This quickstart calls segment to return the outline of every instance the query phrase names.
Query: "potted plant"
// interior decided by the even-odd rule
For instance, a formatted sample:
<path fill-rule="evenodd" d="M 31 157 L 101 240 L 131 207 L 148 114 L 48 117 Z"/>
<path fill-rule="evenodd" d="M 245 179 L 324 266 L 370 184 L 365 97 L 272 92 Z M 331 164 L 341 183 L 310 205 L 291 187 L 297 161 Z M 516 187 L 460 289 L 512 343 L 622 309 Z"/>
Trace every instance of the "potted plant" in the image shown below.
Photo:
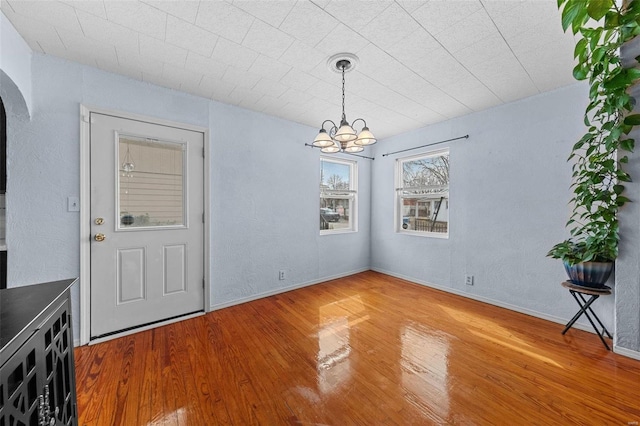
<path fill-rule="evenodd" d="M 640 77 L 640 69 L 623 67 L 620 56 L 620 47 L 640 33 L 640 0 L 627 1 L 623 6 L 619 6 L 612 0 L 558 0 L 558 7 L 562 9 L 562 24 L 565 31 L 570 27 L 575 35 L 580 34 L 581 38 L 576 44 L 574 55 L 578 63 L 572 73 L 577 80 L 587 80 L 589 84 L 589 102 L 583 118 L 588 130 L 573 147 L 568 160 L 573 162 L 573 196 L 571 200 L 573 210 L 567 225 L 570 229 L 571 238 L 557 244 L 548 252 L 547 256 L 562 259 L 571 279 L 575 284 L 602 287 L 609 276 L 618 253 L 618 226 L 617 211 L 629 200 L 624 194 L 624 182 L 631 182 L 631 177 L 621 166 L 629 161 L 623 151 L 631 152 L 634 147 L 634 140 L 628 136 L 635 125 L 640 124 L 640 114 L 628 114 L 634 109 L 635 101 L 627 91 Z"/>
<path fill-rule="evenodd" d="M 611 256 L 606 257 L 602 253 L 608 249 L 602 247 L 598 247 L 598 243 L 590 244 L 583 240 L 578 241 L 572 240 L 566 240 L 555 245 L 548 255 L 552 257 L 562 259 L 565 270 L 571 282 L 578 285 L 597 288 L 602 288 L 605 284 L 612 272 L 615 258 Z M 593 260 L 585 261 L 589 257 L 594 254 Z"/>

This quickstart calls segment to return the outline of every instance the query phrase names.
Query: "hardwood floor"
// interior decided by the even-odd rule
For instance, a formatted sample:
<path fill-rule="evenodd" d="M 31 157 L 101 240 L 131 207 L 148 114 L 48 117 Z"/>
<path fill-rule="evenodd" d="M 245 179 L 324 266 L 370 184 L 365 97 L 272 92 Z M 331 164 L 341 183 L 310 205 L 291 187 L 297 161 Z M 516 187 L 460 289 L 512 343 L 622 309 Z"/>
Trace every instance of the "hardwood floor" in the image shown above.
<path fill-rule="evenodd" d="M 511 425 L 534 424 L 627 425 L 640 423 L 640 362 L 606 351 L 596 335 L 571 328 L 563 337 L 561 325 L 441 292 L 374 272 L 368 272 L 217 311 L 204 316 L 92 346 L 78 347 L 75 352 L 78 400 L 79 425 L 367 425 L 382 424 L 413 425 L 446 424 Z"/>

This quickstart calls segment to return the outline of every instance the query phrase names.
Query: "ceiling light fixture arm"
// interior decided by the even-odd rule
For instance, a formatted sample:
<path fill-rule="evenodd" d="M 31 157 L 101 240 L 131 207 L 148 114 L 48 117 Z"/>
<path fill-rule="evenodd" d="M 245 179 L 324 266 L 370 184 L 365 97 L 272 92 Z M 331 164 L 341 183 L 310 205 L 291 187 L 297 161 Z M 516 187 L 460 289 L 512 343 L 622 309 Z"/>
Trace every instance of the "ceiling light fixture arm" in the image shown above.
<path fill-rule="evenodd" d="M 367 128 L 368 128 L 365 120 L 361 118 L 357 118 L 357 119 L 353 121 L 352 126 L 353 128 L 357 127 L 355 126 L 356 122 L 361 121 L 363 122 L 363 126 L 362 129 Z"/>
<path fill-rule="evenodd" d="M 338 126 L 332 120 L 328 119 L 324 121 L 321 126 L 321 129 L 327 131 L 327 129 L 325 127 L 326 123 L 331 123 L 331 127 L 329 128 L 327 133 L 333 138 L 338 129 Z"/>

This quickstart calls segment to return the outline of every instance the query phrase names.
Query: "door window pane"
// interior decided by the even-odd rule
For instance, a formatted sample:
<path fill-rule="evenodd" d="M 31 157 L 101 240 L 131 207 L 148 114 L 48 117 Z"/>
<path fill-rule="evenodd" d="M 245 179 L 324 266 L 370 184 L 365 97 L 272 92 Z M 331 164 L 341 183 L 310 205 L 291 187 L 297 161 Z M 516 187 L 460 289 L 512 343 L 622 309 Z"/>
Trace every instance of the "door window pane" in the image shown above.
<path fill-rule="evenodd" d="M 147 227 L 169 227 L 185 225 L 185 192 L 184 188 L 185 146 L 179 143 L 123 135 L 119 135 L 118 142 L 118 183 L 119 229 Z"/>

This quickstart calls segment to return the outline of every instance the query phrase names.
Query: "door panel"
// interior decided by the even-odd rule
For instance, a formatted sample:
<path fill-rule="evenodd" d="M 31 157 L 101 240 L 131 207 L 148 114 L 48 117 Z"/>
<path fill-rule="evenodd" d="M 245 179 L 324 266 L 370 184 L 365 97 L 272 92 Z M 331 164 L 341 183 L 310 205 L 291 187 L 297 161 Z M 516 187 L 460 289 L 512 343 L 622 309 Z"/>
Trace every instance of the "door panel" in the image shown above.
<path fill-rule="evenodd" d="M 200 311 L 204 309 L 203 270 L 203 133 L 92 112 L 90 124 L 91 152 L 91 338 Z"/>
<path fill-rule="evenodd" d="M 146 261 L 145 248 L 136 248 L 134 249 L 117 249 L 117 283 L 118 293 L 117 304 L 140 300 L 145 298 L 146 278 L 145 280 Z"/>
<path fill-rule="evenodd" d="M 165 294 L 183 292 L 187 290 L 186 261 L 186 253 L 184 245 L 176 245 L 164 247 L 164 288 Z"/>

